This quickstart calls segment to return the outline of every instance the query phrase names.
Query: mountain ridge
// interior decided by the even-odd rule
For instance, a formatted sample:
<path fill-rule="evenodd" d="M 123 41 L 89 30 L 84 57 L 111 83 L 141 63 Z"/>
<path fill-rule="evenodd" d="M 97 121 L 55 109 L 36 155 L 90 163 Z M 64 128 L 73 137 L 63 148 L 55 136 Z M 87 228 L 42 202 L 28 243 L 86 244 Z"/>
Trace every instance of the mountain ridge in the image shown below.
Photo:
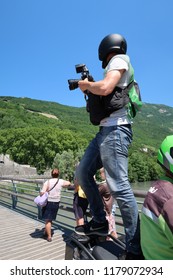
<path fill-rule="evenodd" d="M 98 127 L 91 125 L 88 114 L 86 111 L 85 107 L 76 107 L 65 105 L 55 102 L 46 101 L 23 97 L 18 97 L 0 96 L 0 129 L 4 129 L 17 128 L 45 126 L 63 129 L 68 129 L 74 132 L 80 133 L 81 135 L 85 135 L 88 141 L 93 137 L 98 130 Z M 134 140 L 137 146 L 152 146 L 157 148 L 166 135 L 173 134 L 173 108 L 163 104 L 152 104 L 144 102 L 142 108 L 133 121 L 133 128 Z"/>

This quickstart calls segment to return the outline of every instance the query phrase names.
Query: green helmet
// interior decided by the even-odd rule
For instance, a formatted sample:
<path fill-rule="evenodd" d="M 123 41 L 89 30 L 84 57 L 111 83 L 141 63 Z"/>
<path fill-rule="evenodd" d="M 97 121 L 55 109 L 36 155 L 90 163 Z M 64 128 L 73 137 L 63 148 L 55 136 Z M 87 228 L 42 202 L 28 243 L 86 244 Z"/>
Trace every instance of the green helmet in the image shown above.
<path fill-rule="evenodd" d="M 161 144 L 161 145 L 158 151 L 158 155 L 157 160 L 160 165 L 172 175 L 173 175 L 173 135 L 169 135 L 171 136 L 167 136 Z"/>

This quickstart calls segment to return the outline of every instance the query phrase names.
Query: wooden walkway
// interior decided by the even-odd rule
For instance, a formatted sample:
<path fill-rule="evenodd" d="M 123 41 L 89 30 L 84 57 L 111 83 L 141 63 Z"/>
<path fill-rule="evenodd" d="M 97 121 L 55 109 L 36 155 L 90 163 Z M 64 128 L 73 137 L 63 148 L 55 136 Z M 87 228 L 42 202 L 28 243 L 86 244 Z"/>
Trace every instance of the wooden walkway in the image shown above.
<path fill-rule="evenodd" d="M 38 221 L 23 215 L 0 205 L 0 222 L 1 226 L 0 243 L 0 260 L 50 260 L 48 259 L 57 260 L 65 260 L 65 251 L 66 245 L 63 232 L 55 228 L 53 231 L 52 243 L 42 238 L 44 223 Z"/>

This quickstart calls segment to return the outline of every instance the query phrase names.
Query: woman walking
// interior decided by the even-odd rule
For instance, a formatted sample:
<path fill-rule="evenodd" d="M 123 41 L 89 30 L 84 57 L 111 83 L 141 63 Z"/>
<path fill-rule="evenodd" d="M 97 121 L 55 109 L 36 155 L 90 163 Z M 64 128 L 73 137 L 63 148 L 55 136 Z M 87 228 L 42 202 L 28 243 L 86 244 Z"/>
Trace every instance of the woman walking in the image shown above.
<path fill-rule="evenodd" d="M 53 177 L 45 182 L 41 191 L 41 195 L 42 195 L 46 192 L 48 192 L 48 201 L 46 205 L 42 209 L 42 217 L 44 221 L 45 219 L 45 224 L 44 237 L 46 237 L 48 242 L 51 242 L 52 240 L 51 232 L 52 222 L 54 220 L 56 220 L 57 212 L 58 214 L 59 205 L 61 197 L 61 191 L 63 187 L 67 187 L 71 185 L 70 181 L 62 180 L 64 179 L 59 179 L 59 171 L 58 169 L 53 169 L 51 172 L 51 176 Z"/>

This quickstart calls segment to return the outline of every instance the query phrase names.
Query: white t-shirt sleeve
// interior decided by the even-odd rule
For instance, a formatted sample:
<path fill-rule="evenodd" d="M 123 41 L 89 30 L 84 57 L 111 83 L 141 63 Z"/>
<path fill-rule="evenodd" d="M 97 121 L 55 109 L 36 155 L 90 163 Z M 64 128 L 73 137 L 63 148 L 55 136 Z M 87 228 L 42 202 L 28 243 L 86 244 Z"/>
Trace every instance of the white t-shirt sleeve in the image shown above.
<path fill-rule="evenodd" d="M 129 67 L 127 62 L 121 58 L 120 57 L 116 57 L 116 56 L 112 58 L 107 67 L 107 72 L 114 70 L 120 70 L 125 69 L 127 71 Z"/>

